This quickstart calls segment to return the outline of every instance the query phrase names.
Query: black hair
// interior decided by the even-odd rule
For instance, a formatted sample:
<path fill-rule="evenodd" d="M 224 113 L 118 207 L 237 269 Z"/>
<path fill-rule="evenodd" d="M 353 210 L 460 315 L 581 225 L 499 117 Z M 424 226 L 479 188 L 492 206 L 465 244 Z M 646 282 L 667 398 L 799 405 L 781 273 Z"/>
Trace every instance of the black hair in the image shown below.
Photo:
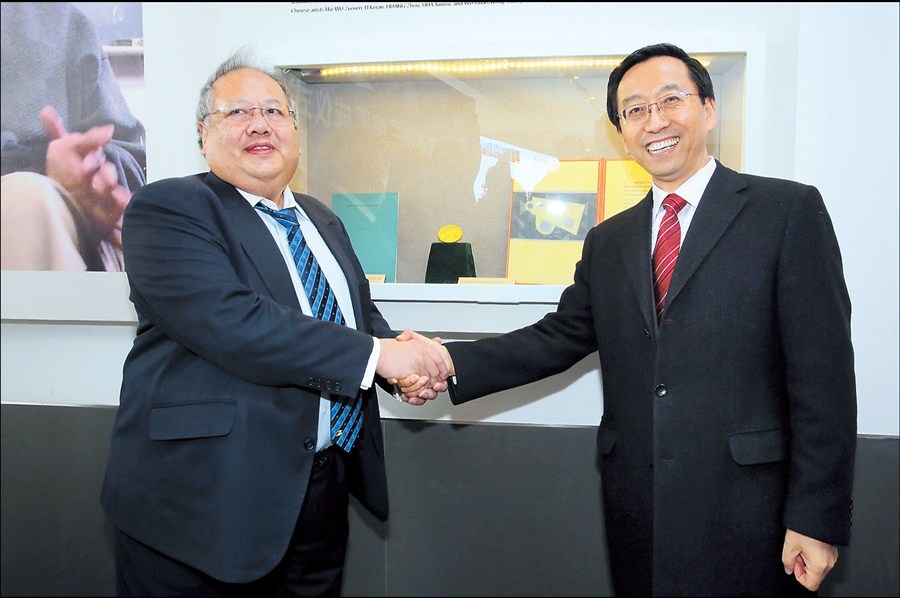
<path fill-rule="evenodd" d="M 607 108 L 608 118 L 621 134 L 618 110 L 618 91 L 619 85 L 626 72 L 636 65 L 655 57 L 664 56 L 674 57 L 684 62 L 689 71 L 691 78 L 698 88 L 698 94 L 702 102 L 706 103 L 707 98 L 715 100 L 713 85 L 708 71 L 698 60 L 688 55 L 684 50 L 670 43 L 661 43 L 643 47 L 631 53 L 614 69 L 610 75 L 607 88 Z"/>

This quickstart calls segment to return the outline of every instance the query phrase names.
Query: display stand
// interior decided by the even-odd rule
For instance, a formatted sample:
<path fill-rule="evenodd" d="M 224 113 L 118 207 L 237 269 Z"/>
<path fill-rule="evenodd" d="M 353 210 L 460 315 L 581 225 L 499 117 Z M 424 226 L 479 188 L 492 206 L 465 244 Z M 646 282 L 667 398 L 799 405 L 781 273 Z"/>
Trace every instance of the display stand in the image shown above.
<path fill-rule="evenodd" d="M 473 253 L 471 243 L 432 243 L 425 273 L 425 283 L 447 283 L 456 284 L 460 277 L 476 277 Z"/>

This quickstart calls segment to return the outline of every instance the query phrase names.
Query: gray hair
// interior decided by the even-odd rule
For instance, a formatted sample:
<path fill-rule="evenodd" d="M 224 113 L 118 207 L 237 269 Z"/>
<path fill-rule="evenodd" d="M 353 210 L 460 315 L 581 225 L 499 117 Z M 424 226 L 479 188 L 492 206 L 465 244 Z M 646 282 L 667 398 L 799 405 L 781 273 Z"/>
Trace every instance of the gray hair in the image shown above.
<path fill-rule="evenodd" d="M 297 121 L 296 100 L 283 75 L 263 65 L 255 59 L 251 51 L 245 47 L 234 52 L 219 65 L 201 89 L 196 113 L 197 131 L 199 148 L 204 148 L 199 124 L 205 121 L 214 110 L 213 106 L 214 96 L 212 88 L 215 82 L 230 72 L 241 69 L 249 69 L 257 71 L 273 79 L 280 86 L 288 101 L 288 108 L 293 116 L 295 128 L 299 124 Z"/>

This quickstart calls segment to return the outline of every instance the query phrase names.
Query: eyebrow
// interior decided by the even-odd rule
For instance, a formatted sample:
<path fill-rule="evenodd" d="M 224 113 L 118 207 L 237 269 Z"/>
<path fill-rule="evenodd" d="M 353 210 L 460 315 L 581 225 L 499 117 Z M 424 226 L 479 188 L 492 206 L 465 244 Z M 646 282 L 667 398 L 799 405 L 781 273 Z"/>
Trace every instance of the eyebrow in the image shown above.
<path fill-rule="evenodd" d="M 658 87 L 656 98 L 660 97 L 667 92 L 677 90 L 681 90 L 683 87 L 676 83 L 671 83 L 659 88 Z M 622 99 L 622 105 L 627 106 L 631 102 L 638 100 L 642 103 L 646 100 L 642 94 L 633 94 Z"/>

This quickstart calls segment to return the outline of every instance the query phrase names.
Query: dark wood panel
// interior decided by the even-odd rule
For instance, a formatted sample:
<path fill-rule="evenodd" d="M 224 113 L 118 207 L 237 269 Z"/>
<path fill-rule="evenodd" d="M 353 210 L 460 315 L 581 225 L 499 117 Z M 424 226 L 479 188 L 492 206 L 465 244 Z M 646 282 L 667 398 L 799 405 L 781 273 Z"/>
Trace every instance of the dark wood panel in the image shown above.
<path fill-rule="evenodd" d="M 403 420 L 384 420 L 392 519 L 384 525 L 352 503 L 351 535 L 344 589 L 345 596 L 539 596 L 612 595 L 606 559 L 593 426 L 580 428 L 422 422 Z M 2 524 L 2 564 L 0 593 L 4 596 L 114 596 L 114 561 L 110 531 L 98 501 L 115 408 L 2 404 Z M 841 549 L 839 562 L 819 594 L 823 596 L 900 596 L 899 486 L 900 444 L 897 437 L 860 437 L 857 455 L 852 546 Z"/>

